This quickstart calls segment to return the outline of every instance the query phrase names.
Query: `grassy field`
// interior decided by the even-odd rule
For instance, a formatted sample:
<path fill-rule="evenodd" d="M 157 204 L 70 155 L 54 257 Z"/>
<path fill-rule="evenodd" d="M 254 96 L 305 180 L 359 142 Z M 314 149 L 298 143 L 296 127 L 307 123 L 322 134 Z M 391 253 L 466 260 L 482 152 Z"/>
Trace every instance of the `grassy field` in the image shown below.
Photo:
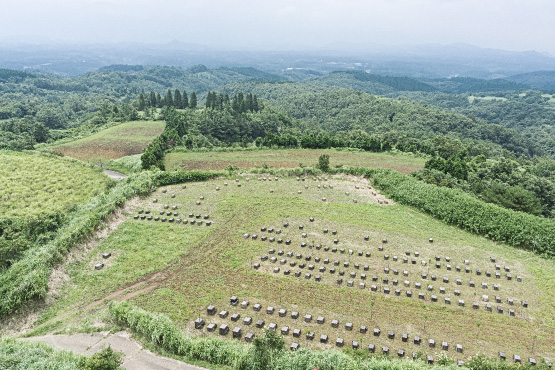
<path fill-rule="evenodd" d="M 406 174 L 419 169 L 423 168 L 426 160 L 422 158 L 399 154 L 395 155 L 384 153 L 358 152 L 331 150 L 294 149 L 288 150 L 271 150 L 197 153 L 193 152 L 178 153 L 170 153 L 166 155 L 165 164 L 167 170 L 221 170 L 231 164 L 243 169 L 250 169 L 266 165 L 276 168 L 291 168 L 298 167 L 300 162 L 305 166 L 315 166 L 318 162 L 319 155 L 330 154 L 330 167 L 345 165 L 353 166 L 390 168 Z"/>
<path fill-rule="evenodd" d="M 96 163 L 105 162 L 108 160 L 141 153 L 148 143 L 162 133 L 165 125 L 164 121 L 133 121 L 114 126 L 85 138 L 57 146 L 48 148 L 66 155 L 84 161 Z"/>
<path fill-rule="evenodd" d="M 75 204 L 81 203 L 104 190 L 111 180 L 98 169 L 84 165 L 78 162 L 56 157 L 51 157 L 40 155 L 11 152 L 0 152 L 0 177 L 2 186 L 0 188 L 0 215 L 5 217 L 18 216 L 27 216 L 45 213 L 53 213 L 71 208 Z"/>
<path fill-rule="evenodd" d="M 101 330 L 98 319 L 109 301 L 126 299 L 150 311 L 163 313 L 194 335 L 207 336 L 219 334 L 194 329 L 192 321 L 200 316 L 206 323 L 225 324 L 259 336 L 263 331 L 255 326 L 257 319 L 291 329 L 284 339 L 311 348 L 334 348 L 336 338 L 344 338 L 346 348 L 356 339 L 365 352 L 369 344 L 375 344 L 377 353 L 386 345 L 394 355 L 398 349 L 459 359 L 481 353 L 494 356 L 501 350 L 510 358 L 515 353 L 525 360 L 529 357 L 555 358 L 555 264 L 527 252 L 507 247 L 443 224 L 410 208 L 393 203 L 371 188 L 366 180 L 345 176 L 338 176 L 324 180 L 285 178 L 276 179 L 244 174 L 233 178 L 161 188 L 149 197 L 129 203 L 121 225 L 94 249 L 84 249 L 64 268 L 71 281 L 60 292 L 60 297 L 39 318 L 34 333 L 74 330 Z M 207 305 L 215 305 L 217 312 L 227 310 L 230 314 L 224 318 L 207 315 Z M 248 307 L 231 306 L 229 299 L 233 295 L 250 303 Z M 319 340 L 321 334 L 329 335 L 329 342 L 323 345 Z M 301 338 L 293 338 L 293 328 L 302 330 Z M 165 217 L 166 221 L 147 220 L 146 216 Z M 252 317 L 252 325 L 243 324 L 244 317 Z M 414 336 L 422 337 L 422 345 L 414 344 Z M 315 340 L 305 339 L 308 332 L 315 333 Z M 94 264 L 105 263 L 104 269 L 95 270 Z M 187 220 L 187 223 L 170 222 L 170 218 Z M 280 309 L 288 310 L 284 318 L 277 315 Z M 230 320 L 234 313 L 241 315 L 238 322 Z M 456 352 L 455 344 L 462 344 L 463 353 Z M 294 310 L 301 314 L 296 320 L 290 316 Z M 262 305 L 261 312 L 252 308 L 257 302 Z M 435 339 L 435 349 L 428 345 L 428 339 Z M 265 313 L 269 306 L 276 308 L 273 314 Z M 309 323 L 303 319 L 305 314 L 313 315 Z M 375 327 L 381 330 L 379 337 L 372 334 Z M 362 325 L 368 327 L 368 333 L 359 332 Z M 442 341 L 448 342 L 448 350 L 442 350 Z M 332 320 L 339 320 L 338 328 L 331 326 Z M 326 318 L 322 325 L 316 321 L 319 316 Z M 102 253 L 111 253 L 111 258 L 103 259 Z M 388 338 L 388 331 L 394 331 L 394 339 Z M 406 332 L 409 341 L 404 342 L 401 337 Z M 352 323 L 352 330 L 346 329 L 346 323 Z M 444 303 L 447 296 L 452 304 Z M 485 308 L 489 302 L 492 312 Z"/>

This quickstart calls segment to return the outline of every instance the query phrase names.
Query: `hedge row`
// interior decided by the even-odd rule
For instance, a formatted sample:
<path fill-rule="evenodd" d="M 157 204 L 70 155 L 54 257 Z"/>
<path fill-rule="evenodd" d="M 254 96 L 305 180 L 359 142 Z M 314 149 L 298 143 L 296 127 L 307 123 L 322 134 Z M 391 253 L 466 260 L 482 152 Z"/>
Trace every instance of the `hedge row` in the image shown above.
<path fill-rule="evenodd" d="M 481 201 L 459 190 L 442 187 L 424 183 L 414 178 L 389 169 L 373 169 L 354 167 L 345 170 L 350 174 L 367 177 L 372 180 L 373 184 L 394 200 L 400 203 L 414 207 L 438 219 L 461 228 L 496 241 L 504 242 L 512 246 L 532 251 L 541 255 L 551 258 L 555 256 L 555 221 L 521 212 L 506 209 L 499 206 Z"/>
<path fill-rule="evenodd" d="M 191 181 L 202 181 L 214 177 L 218 173 L 208 172 L 177 172 L 146 171 L 121 180 L 114 187 L 95 197 L 72 213 L 69 220 L 58 230 L 55 238 L 42 245 L 26 250 L 20 259 L 0 274 L 0 318 L 16 312 L 27 302 L 36 298 L 44 298 L 47 293 L 48 281 L 52 268 L 64 258 L 69 249 L 85 238 L 91 235 L 102 222 L 118 207 L 124 204 L 126 200 L 136 195 L 146 195 L 158 186 Z"/>
<path fill-rule="evenodd" d="M 109 312 L 112 318 L 120 325 L 131 329 L 156 345 L 173 354 L 188 359 L 202 360 L 214 364 L 223 365 L 239 370 L 264 370 L 257 358 L 257 352 L 254 345 L 212 337 L 192 337 L 181 331 L 167 316 L 151 313 L 137 307 L 125 301 L 121 302 L 112 301 L 109 305 Z M 365 351 L 316 351 L 302 348 L 294 352 L 284 347 L 284 350 L 270 351 L 270 356 L 267 360 L 265 369 L 280 370 L 311 370 L 315 369 L 338 370 L 364 370 L 377 369 L 390 370 L 405 369 L 409 370 L 460 369 L 465 367 L 456 367 L 453 361 L 445 357 L 437 359 L 439 363 L 432 366 L 428 365 L 421 359 L 414 360 L 383 356 L 371 356 Z M 480 370 L 503 369 L 510 370 L 515 369 L 532 368 L 529 364 L 522 365 L 501 361 L 483 356 L 479 356 L 471 359 L 465 365 L 467 369 Z M 545 362 L 539 362 L 537 369 L 549 369 Z"/>

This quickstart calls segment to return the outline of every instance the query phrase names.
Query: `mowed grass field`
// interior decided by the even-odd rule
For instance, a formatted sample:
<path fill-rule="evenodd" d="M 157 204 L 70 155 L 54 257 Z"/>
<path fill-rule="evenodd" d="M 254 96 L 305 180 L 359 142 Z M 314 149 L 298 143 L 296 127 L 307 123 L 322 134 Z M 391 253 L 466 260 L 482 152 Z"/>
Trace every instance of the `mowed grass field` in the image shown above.
<path fill-rule="evenodd" d="M 18 216 L 28 216 L 46 213 L 53 213 L 66 210 L 77 204 L 82 203 L 104 190 L 111 180 L 100 170 L 75 161 L 62 158 L 16 152 L 0 152 L 0 202 L 0 215 L 5 217 Z"/>
<path fill-rule="evenodd" d="M 334 348 L 336 339 L 343 338 L 347 349 L 353 340 L 359 341 L 362 351 L 368 352 L 368 344 L 375 344 L 377 354 L 386 345 L 395 357 L 398 349 L 437 356 L 442 353 L 453 359 L 463 359 L 481 353 L 494 357 L 499 350 L 510 356 L 555 358 L 555 263 L 524 251 L 511 248 L 443 224 L 415 210 L 389 201 L 362 179 L 344 176 L 318 179 L 275 178 L 267 176 L 242 174 L 231 178 L 161 188 L 145 199 L 130 202 L 120 226 L 90 252 L 84 252 L 65 268 L 70 280 L 59 293 L 60 297 L 40 316 L 34 334 L 70 330 L 103 330 L 97 319 L 109 301 L 126 299 L 152 312 L 164 313 L 192 335 L 218 336 L 218 332 L 194 329 L 193 320 L 201 316 L 207 324 L 227 324 L 230 328 L 227 338 L 231 341 L 231 328 L 241 327 L 243 336 L 249 331 L 260 337 L 263 331 L 254 324 L 263 319 L 265 327 L 274 322 L 279 330 L 287 325 L 286 343 L 297 342 L 303 347 L 323 349 Z M 207 315 L 208 305 L 230 312 L 225 318 Z M 245 308 L 230 305 L 231 295 L 250 304 Z M 322 334 L 329 335 L 329 343 L 319 343 Z M 302 330 L 299 338 L 292 337 L 293 328 Z M 95 270 L 96 263 L 106 263 L 103 269 Z M 422 338 L 422 344 L 414 344 L 415 335 Z M 455 345 L 462 344 L 463 353 L 456 352 Z M 309 323 L 303 318 L 307 313 L 313 316 Z M 429 347 L 428 339 L 435 339 L 435 347 Z M 107 260 L 101 257 L 106 251 L 112 254 Z M 290 317 L 293 311 L 299 312 L 299 319 Z M 253 319 L 250 326 L 243 322 L 246 317 Z M 373 334 L 374 327 L 381 330 L 379 337 Z M 315 334 L 314 341 L 305 337 L 311 332 Z M 269 306 L 275 308 L 273 315 L 266 312 Z M 448 349 L 442 350 L 442 341 L 448 342 Z M 281 308 L 287 311 L 283 317 L 277 313 Z M 324 324 L 316 323 L 319 316 L 324 317 Z M 233 313 L 241 315 L 237 321 L 232 320 Z M 360 326 L 368 327 L 367 333 L 361 333 Z M 261 304 L 260 312 L 253 309 L 255 304 Z M 338 320 L 338 327 L 331 326 L 332 320 Z M 408 341 L 403 341 L 402 334 L 408 334 Z M 492 313 L 485 308 L 489 302 Z"/>
<path fill-rule="evenodd" d="M 330 167 L 345 165 L 351 166 L 391 168 L 406 174 L 424 167 L 426 159 L 407 155 L 398 154 L 362 152 L 356 152 L 332 150 L 296 149 L 278 150 L 241 151 L 229 152 L 208 152 L 204 153 L 188 152 L 168 153 L 165 158 L 165 165 L 167 170 L 223 170 L 230 164 L 243 169 L 250 169 L 266 165 L 276 168 L 296 168 L 301 163 L 305 166 L 316 166 L 320 155 L 327 153 L 330 157 Z"/>
<path fill-rule="evenodd" d="M 122 157 L 141 153 L 144 148 L 156 137 L 162 133 L 165 126 L 165 121 L 133 121 L 120 124 L 99 132 L 88 137 L 84 138 L 68 143 L 48 148 L 68 156 L 79 159 L 83 161 L 95 163 L 104 162 L 111 159 L 117 159 Z"/>

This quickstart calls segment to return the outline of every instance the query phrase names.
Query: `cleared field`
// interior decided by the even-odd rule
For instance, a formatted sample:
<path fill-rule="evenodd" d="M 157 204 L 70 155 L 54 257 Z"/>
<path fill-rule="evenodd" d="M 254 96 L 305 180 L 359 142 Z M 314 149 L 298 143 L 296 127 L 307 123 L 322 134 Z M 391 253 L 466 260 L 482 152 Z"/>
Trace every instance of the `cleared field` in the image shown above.
<path fill-rule="evenodd" d="M 80 160 L 95 163 L 105 162 L 110 159 L 117 159 L 122 157 L 141 153 L 144 148 L 156 137 L 162 133 L 165 125 L 165 121 L 133 121 L 114 126 L 85 138 L 57 146 L 50 147 L 50 149 Z"/>
<path fill-rule="evenodd" d="M 0 214 L 5 217 L 34 215 L 46 213 L 54 213 L 68 209 L 75 205 L 83 202 L 104 190 L 111 180 L 98 169 L 73 161 L 55 157 L 12 152 L 0 152 L 0 184 Z"/>
<path fill-rule="evenodd" d="M 327 153 L 330 157 L 330 167 L 345 165 L 351 166 L 391 168 L 406 174 L 424 167 L 425 159 L 401 154 L 395 155 L 383 153 L 355 152 L 332 150 L 290 149 L 288 150 L 271 150 L 197 153 L 193 152 L 179 153 L 170 153 L 166 155 L 165 164 L 167 170 L 223 170 L 230 164 L 243 169 L 250 169 L 266 165 L 276 168 L 291 168 L 298 167 L 300 162 L 305 166 L 316 166 L 320 155 Z"/>
<path fill-rule="evenodd" d="M 301 347 L 334 348 L 337 338 L 342 338 L 347 349 L 355 339 L 364 351 L 373 343 L 378 354 L 386 345 L 394 356 L 400 348 L 409 356 L 413 352 L 463 359 L 479 353 L 495 356 L 499 350 L 510 356 L 555 358 L 555 316 L 555 264 L 532 254 L 501 245 L 441 223 L 410 208 L 393 203 L 371 188 L 366 180 L 347 176 L 337 176 L 325 180 L 282 178 L 244 174 L 234 178 L 162 188 L 147 198 L 130 204 L 122 224 L 96 248 L 66 266 L 70 281 L 60 298 L 43 314 L 34 333 L 41 333 L 69 328 L 78 330 L 100 328 L 97 321 L 98 313 L 108 301 L 126 299 L 150 311 L 166 314 L 187 330 L 196 335 L 218 335 L 219 324 L 230 326 L 229 339 L 234 326 L 242 329 L 241 340 L 248 331 L 259 337 L 263 330 L 256 327 L 257 320 L 276 324 L 277 331 L 287 326 L 286 342 L 299 342 Z M 193 321 L 199 316 L 208 324 L 216 324 L 216 332 L 194 328 Z M 207 314 L 208 305 L 215 305 L 216 315 Z M 239 304 L 230 305 L 230 296 L 237 296 Z M 327 343 L 321 343 L 320 335 L 329 335 Z M 299 338 L 293 336 L 293 329 L 301 330 Z M 94 270 L 97 263 L 105 263 L 101 270 Z M 112 253 L 109 258 L 103 260 L 102 253 Z M 248 306 L 242 308 L 241 301 L 249 301 Z M 456 344 L 462 345 L 462 353 L 456 350 Z M 315 333 L 314 339 L 306 338 L 309 333 Z M 268 307 L 274 307 L 274 313 L 267 313 Z M 421 344 L 414 343 L 417 336 L 421 338 Z"/>

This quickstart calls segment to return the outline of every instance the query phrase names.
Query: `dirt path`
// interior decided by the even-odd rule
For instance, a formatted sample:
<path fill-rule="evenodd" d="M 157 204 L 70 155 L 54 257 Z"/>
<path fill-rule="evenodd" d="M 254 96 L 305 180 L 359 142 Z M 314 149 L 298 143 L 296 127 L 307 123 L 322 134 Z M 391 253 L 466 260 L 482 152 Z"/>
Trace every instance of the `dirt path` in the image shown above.
<path fill-rule="evenodd" d="M 104 169 L 103 172 L 111 178 L 115 180 L 119 180 L 126 177 L 128 176 L 124 174 L 116 171 Z"/>
<path fill-rule="evenodd" d="M 207 370 L 202 368 L 169 358 L 158 355 L 144 348 L 134 340 L 130 338 L 130 334 L 124 331 L 112 334 L 106 333 L 62 335 L 49 335 L 38 337 L 24 338 L 20 340 L 35 341 L 41 341 L 59 350 L 67 350 L 78 354 L 90 356 L 95 353 L 105 348 L 109 345 L 116 351 L 121 351 L 125 354 L 124 359 L 123 368 L 137 370 Z"/>

